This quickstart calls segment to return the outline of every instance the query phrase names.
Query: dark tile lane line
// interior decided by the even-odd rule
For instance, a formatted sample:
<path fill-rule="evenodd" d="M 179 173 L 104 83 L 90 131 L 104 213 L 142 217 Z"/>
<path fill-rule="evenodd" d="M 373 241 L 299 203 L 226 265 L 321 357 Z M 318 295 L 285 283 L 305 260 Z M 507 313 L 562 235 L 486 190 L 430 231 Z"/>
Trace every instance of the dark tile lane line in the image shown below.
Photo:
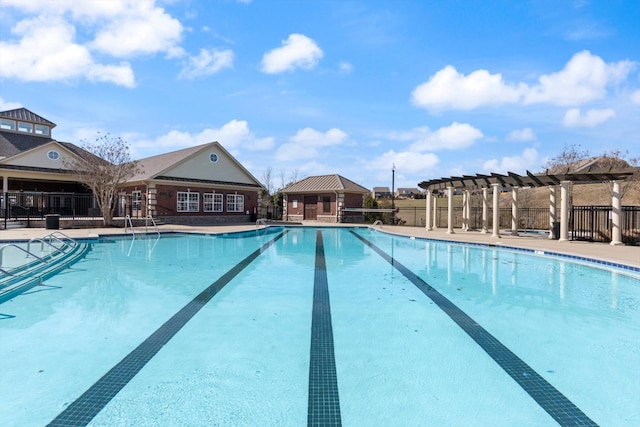
<path fill-rule="evenodd" d="M 314 284 L 309 377 L 308 426 L 341 426 L 341 418 L 334 350 L 330 303 L 322 233 L 319 229 L 316 235 L 316 250 Z"/>
<path fill-rule="evenodd" d="M 260 255 L 288 232 L 286 230 L 252 253 L 204 290 L 162 325 L 143 342 L 133 350 L 54 419 L 47 426 L 86 426 L 112 399 L 158 352 L 176 333 L 226 285 Z"/>
<path fill-rule="evenodd" d="M 456 323 L 508 374 L 553 418 L 562 426 L 596 426 L 598 425 L 585 414 L 565 396 L 486 330 L 458 307 L 410 270 L 374 244 L 352 230 L 353 235 L 373 250 L 401 273 L 428 297 Z"/>

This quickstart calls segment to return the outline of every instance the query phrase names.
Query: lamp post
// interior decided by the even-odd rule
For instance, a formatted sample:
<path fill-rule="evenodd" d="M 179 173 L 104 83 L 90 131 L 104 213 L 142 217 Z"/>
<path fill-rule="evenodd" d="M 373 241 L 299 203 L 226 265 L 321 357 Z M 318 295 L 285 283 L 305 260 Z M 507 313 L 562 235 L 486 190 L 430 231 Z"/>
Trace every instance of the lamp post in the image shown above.
<path fill-rule="evenodd" d="M 395 226 L 395 164 L 393 164 L 392 167 L 392 211 L 393 209 L 391 220 L 391 224 Z"/>

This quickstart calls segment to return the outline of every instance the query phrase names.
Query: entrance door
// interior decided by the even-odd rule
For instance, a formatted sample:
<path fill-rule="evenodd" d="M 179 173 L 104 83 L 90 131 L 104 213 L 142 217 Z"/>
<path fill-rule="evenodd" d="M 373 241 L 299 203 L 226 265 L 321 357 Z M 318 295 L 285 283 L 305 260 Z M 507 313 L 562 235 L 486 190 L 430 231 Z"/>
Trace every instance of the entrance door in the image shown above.
<path fill-rule="evenodd" d="M 314 195 L 315 196 L 304 196 L 304 220 L 317 220 L 317 203 L 318 197 Z"/>

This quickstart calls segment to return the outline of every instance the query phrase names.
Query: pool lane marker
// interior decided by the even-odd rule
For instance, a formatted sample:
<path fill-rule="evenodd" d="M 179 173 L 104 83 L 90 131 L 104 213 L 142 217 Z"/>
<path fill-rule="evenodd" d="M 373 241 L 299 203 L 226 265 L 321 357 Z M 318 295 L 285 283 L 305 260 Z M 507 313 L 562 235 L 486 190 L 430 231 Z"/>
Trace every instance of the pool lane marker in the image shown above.
<path fill-rule="evenodd" d="M 341 419 L 335 360 L 329 293 L 322 233 L 317 231 L 312 318 L 309 378 L 308 414 L 308 426 L 341 426 Z"/>
<path fill-rule="evenodd" d="M 596 426 L 598 425 L 585 414 L 565 396 L 498 340 L 457 306 L 406 267 L 371 242 L 351 230 L 351 233 L 377 253 L 401 273 L 429 298 L 457 324 L 508 374 L 553 418 L 562 426 Z"/>
<path fill-rule="evenodd" d="M 136 348 L 133 350 L 54 419 L 47 426 L 86 426 L 112 399 L 158 352 L 171 338 L 221 290 L 253 261 L 288 232 L 285 230 L 245 258 L 204 290 L 161 326 Z"/>

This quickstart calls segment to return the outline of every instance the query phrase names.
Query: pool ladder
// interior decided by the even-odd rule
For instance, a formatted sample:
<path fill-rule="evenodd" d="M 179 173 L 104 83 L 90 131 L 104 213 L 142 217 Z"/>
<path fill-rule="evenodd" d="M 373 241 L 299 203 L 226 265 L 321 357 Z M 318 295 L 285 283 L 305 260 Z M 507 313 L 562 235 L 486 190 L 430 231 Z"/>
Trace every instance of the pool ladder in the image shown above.
<path fill-rule="evenodd" d="M 379 219 L 373 222 L 372 226 L 374 229 L 377 224 L 381 230 L 383 227 L 382 228 L 383 223 L 381 219 L 380 221 Z"/>

